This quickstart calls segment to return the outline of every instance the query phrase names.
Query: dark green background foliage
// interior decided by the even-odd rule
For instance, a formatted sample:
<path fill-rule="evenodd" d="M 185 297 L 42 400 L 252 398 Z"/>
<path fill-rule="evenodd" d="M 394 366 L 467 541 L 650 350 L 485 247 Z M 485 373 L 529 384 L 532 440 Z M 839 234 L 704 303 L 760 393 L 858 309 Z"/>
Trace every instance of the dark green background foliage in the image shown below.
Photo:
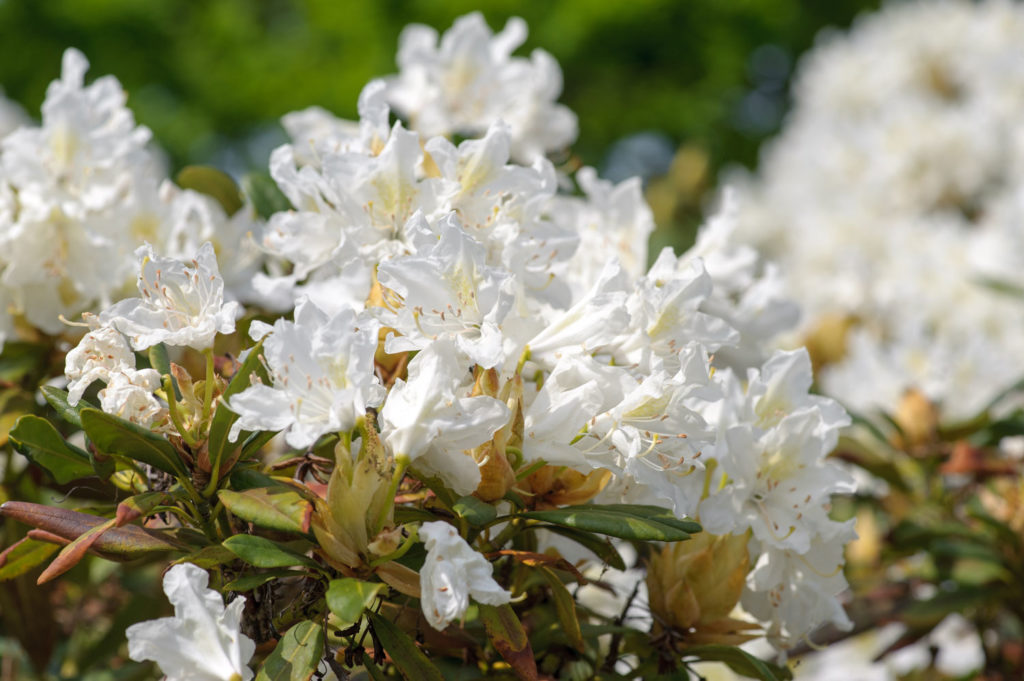
<path fill-rule="evenodd" d="M 531 32 L 523 53 L 543 46 L 562 64 L 566 85 L 563 101 L 580 115 L 581 136 L 575 150 L 584 162 L 599 165 L 613 141 L 644 129 L 664 132 L 672 144 L 691 144 L 709 153 L 712 171 L 726 162 L 754 163 L 758 143 L 778 127 L 792 63 L 823 26 L 847 26 L 858 11 L 878 4 L 861 0 L 637 0 L 572 0 L 526 3 L 509 0 L 291 0 L 0 0 L 0 85 L 36 116 L 48 82 L 58 74 L 61 51 L 68 46 L 78 46 L 92 62 L 91 77 L 110 72 L 119 78 L 130 94 L 129 105 L 170 155 L 172 166 L 209 161 L 238 170 L 264 161 L 269 148 L 283 139 L 274 121 L 285 112 L 317 104 L 345 117 L 354 117 L 357 92 L 372 77 L 393 72 L 398 35 L 404 25 L 415 20 L 445 30 L 457 16 L 479 8 L 496 30 L 514 13 L 527 19 Z"/>

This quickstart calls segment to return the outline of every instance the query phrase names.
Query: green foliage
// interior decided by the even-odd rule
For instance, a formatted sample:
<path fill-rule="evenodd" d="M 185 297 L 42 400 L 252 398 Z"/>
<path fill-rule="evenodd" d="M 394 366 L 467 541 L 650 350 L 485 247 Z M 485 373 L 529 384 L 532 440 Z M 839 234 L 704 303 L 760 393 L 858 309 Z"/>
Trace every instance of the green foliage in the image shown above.
<path fill-rule="evenodd" d="M 688 539 L 692 533 L 701 531 L 700 525 L 694 522 L 678 520 L 668 509 L 653 506 L 618 504 L 598 505 L 592 504 L 541 511 L 533 511 L 522 514 L 524 518 L 539 520 L 566 527 L 604 534 L 629 540 L 648 541 L 680 541 Z"/>
<path fill-rule="evenodd" d="M 304 621 L 294 626 L 285 633 L 271 655 L 267 659 L 256 678 L 256 681 L 308 681 L 316 670 L 323 655 L 323 631 L 320 625 L 312 621 Z"/>

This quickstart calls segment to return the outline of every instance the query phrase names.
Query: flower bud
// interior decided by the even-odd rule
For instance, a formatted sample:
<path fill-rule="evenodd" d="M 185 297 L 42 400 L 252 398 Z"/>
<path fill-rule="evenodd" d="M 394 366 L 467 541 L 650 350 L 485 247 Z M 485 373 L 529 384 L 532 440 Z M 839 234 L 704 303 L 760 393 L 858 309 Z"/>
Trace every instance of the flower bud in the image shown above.
<path fill-rule="evenodd" d="M 506 456 L 506 446 L 513 431 L 516 419 L 522 420 L 521 399 L 521 383 L 518 394 L 515 393 L 513 381 L 508 381 L 501 391 L 500 399 L 506 402 L 512 412 L 512 416 L 507 424 L 495 433 L 493 439 L 469 451 L 480 469 L 481 481 L 475 492 L 476 496 L 487 502 L 492 502 L 503 498 L 508 490 L 515 482 L 515 474 Z M 494 368 L 486 370 L 478 368 L 471 396 L 486 396 L 499 398 L 499 375 Z"/>
<path fill-rule="evenodd" d="M 592 499 L 605 487 L 612 477 L 611 472 L 605 469 L 598 469 L 584 473 L 562 466 L 543 466 L 524 480 L 520 486 L 526 492 L 532 495 L 529 501 L 530 507 L 538 510 L 551 509 L 562 506 L 583 504 Z"/>
<path fill-rule="evenodd" d="M 368 563 L 372 547 L 387 552 L 396 539 L 387 533 L 393 528 L 393 499 L 389 493 L 395 467 L 371 422 L 367 421 L 360 425 L 361 443 L 358 454 L 353 457 L 349 448 L 342 441 L 335 447 L 336 465 L 328 484 L 326 499 L 318 502 L 312 522 L 312 528 L 330 563 L 348 568 L 357 568 Z"/>
<path fill-rule="evenodd" d="M 647 583 L 655 633 L 667 628 L 683 633 L 687 644 L 717 643 L 735 645 L 755 637 L 745 632 L 758 626 L 729 617 L 739 600 L 750 565 L 746 534 L 717 536 L 703 531 L 686 541 L 668 544 L 651 558 L 648 570 Z"/>
<path fill-rule="evenodd" d="M 901 430 L 901 435 L 897 436 L 895 444 L 904 449 L 913 449 L 925 444 L 934 439 L 937 430 L 939 417 L 938 411 L 933 403 L 919 390 L 912 388 L 905 392 L 894 415 L 894 420 Z"/>

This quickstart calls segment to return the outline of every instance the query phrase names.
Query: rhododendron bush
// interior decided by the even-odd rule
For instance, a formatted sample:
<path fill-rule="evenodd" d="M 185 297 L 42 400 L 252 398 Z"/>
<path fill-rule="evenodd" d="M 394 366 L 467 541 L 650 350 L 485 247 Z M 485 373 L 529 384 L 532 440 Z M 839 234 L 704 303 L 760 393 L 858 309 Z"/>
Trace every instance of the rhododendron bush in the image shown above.
<path fill-rule="evenodd" d="M 844 76 L 824 55 L 806 66 L 793 118 L 758 175 L 725 192 L 688 251 L 647 253 L 654 220 L 637 178 L 614 184 L 573 159 L 577 115 L 559 102 L 563 74 L 547 51 L 519 54 L 527 26 L 516 18 L 495 34 L 480 14 L 469 14 L 444 32 L 413 24 L 399 38 L 396 73 L 365 84 L 353 122 L 314 107 L 282 118 L 290 141 L 272 152 L 267 170 L 236 181 L 214 168 L 192 166 L 169 178 L 148 129 L 137 124 L 113 76 L 88 81 L 86 55 L 68 48 L 37 125 L 12 114 L 0 119 L 0 398 L 4 434 L 0 584 L 10 678 L 323 679 L 684 679 L 724 671 L 768 681 L 793 677 L 792 659 L 825 642 L 904 616 L 903 643 L 936 635 L 957 606 L 977 608 L 976 631 L 1002 643 L 1024 624 L 1014 613 L 1021 547 L 1017 464 L 1008 458 L 1022 432 L 1009 356 L 1019 311 L 1013 262 L 985 257 L 1015 235 L 1002 218 L 1020 203 L 1013 149 L 984 147 L 949 120 L 943 138 L 922 128 L 906 149 L 866 149 L 864 140 L 891 139 L 891 129 L 844 137 L 873 96 L 892 109 L 918 76 L 963 118 L 999 104 L 991 125 L 1017 134 L 1011 93 L 969 90 L 986 65 L 956 71 L 933 33 L 924 69 L 908 39 L 904 80 L 817 92 L 814 78 L 832 85 Z M 881 237 L 864 229 L 864 252 L 827 243 L 830 220 L 892 225 Z M 994 2 L 973 9 L 1004 28 L 1008 54 L 1020 10 Z M 938 155 L 948 142 L 991 152 L 970 172 Z M 847 164 L 788 170 L 828 143 Z M 904 301 L 897 278 L 942 291 L 942 304 L 923 291 Z M 857 517 L 863 537 L 853 548 L 852 596 L 843 567 Z M 885 124 L 913 131 L 912 114 L 896 110 Z M 949 247 L 962 231 L 978 244 Z M 993 63 L 1015 60 L 992 46 Z M 860 269 L 843 269 L 852 250 Z M 852 167 L 872 182 L 847 179 Z"/>

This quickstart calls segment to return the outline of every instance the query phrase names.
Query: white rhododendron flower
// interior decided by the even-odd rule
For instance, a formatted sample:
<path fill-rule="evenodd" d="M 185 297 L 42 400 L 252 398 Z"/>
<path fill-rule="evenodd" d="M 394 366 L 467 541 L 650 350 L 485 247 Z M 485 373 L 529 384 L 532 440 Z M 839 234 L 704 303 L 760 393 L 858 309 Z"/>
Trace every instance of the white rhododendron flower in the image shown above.
<path fill-rule="evenodd" d="M 176 610 L 174 616 L 140 623 L 128 627 L 129 656 L 136 661 L 152 660 L 156 662 L 168 681 L 248 681 L 254 676 L 247 664 L 255 651 L 255 643 L 239 630 L 245 599 L 238 597 L 225 607 L 221 595 L 207 587 L 209 576 L 206 571 L 189 562 L 172 566 L 164 576 L 163 589 Z"/>
<path fill-rule="evenodd" d="M 697 520 L 714 533 L 750 536 L 744 603 L 778 648 L 786 651 L 826 622 L 844 625 L 836 572 L 852 532 L 829 517 L 829 500 L 852 489 L 845 472 L 827 458 L 849 418 L 836 401 L 811 394 L 812 368 L 806 351 L 776 352 L 777 338 L 798 321 L 786 272 L 743 243 L 746 193 L 727 199 L 682 256 L 665 248 L 648 267 L 648 244 L 655 223 L 638 178 L 612 185 L 588 167 L 569 175 L 561 155 L 576 136 L 576 116 L 558 102 L 562 74 L 548 53 L 512 56 L 527 34 L 519 18 L 494 35 L 480 14 L 470 14 L 444 33 L 412 26 L 401 37 L 398 75 L 368 83 L 359 97 L 357 121 L 343 121 L 318 108 L 290 114 L 282 122 L 292 140 L 271 153 L 269 174 L 291 206 L 260 220 L 251 204 L 217 200 L 168 181 L 112 77 L 85 84 L 85 57 L 69 49 L 61 78 L 49 88 L 41 126 L 28 123 L 0 140 L 0 340 L 28 330 L 67 334 L 58 319 L 86 313 L 88 332 L 65 358 L 69 402 L 74 406 L 96 380 L 101 409 L 167 436 L 210 497 L 237 459 L 212 434 L 226 407 L 237 415 L 228 436 L 233 443 L 243 431 L 282 433 L 286 448 L 310 455 L 296 469 L 296 485 L 331 480 L 311 519 L 324 567 L 369 578 L 373 571 L 404 594 L 417 592 L 393 558 L 411 547 L 394 506 L 417 503 L 428 514 L 454 497 L 536 510 L 579 503 L 640 503 Z M 156 661 L 170 679 L 248 680 L 252 642 L 238 632 L 243 600 L 225 607 L 200 568 L 184 564 L 169 571 L 164 583 L 177 615 L 129 629 L 131 656 Z M 471 599 L 495 606 L 511 599 L 492 577 L 491 562 L 445 521 L 424 523 L 418 533 L 428 553 L 420 574 L 423 614 L 438 631 L 464 615 Z M 264 380 L 245 375 L 226 396 L 212 353 L 217 334 L 233 334 L 245 304 Z M 957 257 L 929 252 L 906 270 L 944 292 L 956 310 L 972 300 L 965 288 L 927 270 L 930 263 L 960 267 Z M 183 348 L 172 369 L 177 391 L 153 368 L 137 369 L 135 353 L 162 343 Z M 928 394 L 942 396 L 961 383 L 960 363 L 946 380 L 935 369 L 951 350 L 936 342 Z M 852 342 L 849 361 L 875 367 L 911 361 L 904 353 L 871 353 Z M 838 277 L 811 293 L 857 302 L 857 279 Z M 992 313 L 969 310 L 963 330 L 1002 329 Z M 484 528 L 474 540 L 488 552 L 506 546 L 508 534 Z M 893 282 L 877 289 L 879 310 L 903 310 Z M 892 245 L 864 236 L 862 265 Z M 206 379 L 187 376 L 195 357 L 187 347 L 206 355 Z M 908 252 L 925 228 L 917 224 L 894 242 Z M 316 446 L 340 440 L 335 472 Z M 933 185 L 906 179 L 907 190 L 935 198 Z M 836 246 L 811 232 L 800 250 Z M 873 396 L 885 401 L 905 383 L 893 380 Z M 971 191 L 976 179 L 967 173 L 948 186 Z M 864 210 L 834 211 L 837 220 L 872 216 Z M 851 382 L 838 368 L 822 384 Z M 1012 262 L 999 262 L 990 274 L 1012 273 Z M 949 126 L 945 140 L 974 135 Z M 138 297 L 123 299 L 137 273 Z"/>
<path fill-rule="evenodd" d="M 253 330 L 268 334 L 263 347 L 263 357 L 274 385 L 254 384 L 231 399 L 228 407 L 240 415 L 231 430 L 232 441 L 243 430 L 287 430 L 286 439 L 291 446 L 301 448 L 310 447 L 322 434 L 351 430 L 369 407 L 379 406 L 385 391 L 373 373 L 373 358 L 378 338 L 377 323 L 373 319 L 349 309 L 330 317 L 307 299 L 296 307 L 294 322 L 278 320 L 272 328 L 254 323 Z"/>
<path fill-rule="evenodd" d="M 175 346 L 187 346 L 200 350 L 211 348 L 216 333 L 232 333 L 239 310 L 238 302 L 224 302 L 224 284 L 219 272 L 212 245 L 206 241 L 190 263 L 155 255 L 150 244 L 141 247 L 135 254 L 141 260 L 138 287 L 141 297 L 126 299 L 106 309 L 100 316 L 101 322 L 114 327 L 127 336 L 134 350 L 142 350 L 160 343 Z"/>
<path fill-rule="evenodd" d="M 511 55 L 527 38 L 526 23 L 518 17 L 511 19 L 500 33 L 493 34 L 480 13 L 473 13 L 460 18 L 440 39 L 434 29 L 421 25 L 410 25 L 402 32 L 398 54 L 399 74 L 388 80 L 387 97 L 396 110 L 410 121 L 412 127 L 428 136 L 457 134 L 474 135 L 484 132 L 492 122 L 500 119 L 509 125 L 516 159 L 529 161 L 548 152 L 564 149 L 576 139 L 577 117 L 566 107 L 555 102 L 562 90 L 562 75 L 558 64 L 546 51 L 535 49 L 529 60 Z"/>
<path fill-rule="evenodd" d="M 503 589 L 492 577 L 492 566 L 483 556 L 468 545 L 451 524 L 441 521 L 423 523 L 419 530 L 420 537 L 424 539 L 427 554 L 420 572 L 421 602 L 424 615 L 430 625 L 438 631 L 444 630 L 451 622 L 463 616 L 469 605 L 470 597 L 481 603 L 494 606 L 508 603 L 511 598 L 511 593 Z"/>
<path fill-rule="evenodd" d="M 68 379 L 68 402 L 73 406 L 77 405 L 86 389 L 96 380 L 109 381 L 112 375 L 128 370 L 134 370 L 136 366 L 136 359 L 124 335 L 114 328 L 108 326 L 95 328 L 84 336 L 76 347 L 69 351 L 65 359 L 65 374 Z"/>
<path fill-rule="evenodd" d="M 98 393 L 103 411 L 125 419 L 146 427 L 150 426 L 164 411 L 164 407 L 152 393 L 161 387 L 160 373 L 152 369 L 144 369 L 139 371 L 125 370 L 112 374 L 107 381 L 106 387 Z"/>
<path fill-rule="evenodd" d="M 465 451 L 490 439 L 510 418 L 508 406 L 489 396 L 469 396 L 470 385 L 463 381 L 466 366 L 459 358 L 455 345 L 449 341 L 437 341 L 424 351 L 420 352 L 410 364 L 408 381 L 396 381 L 381 412 L 381 438 L 399 461 L 410 463 L 425 473 L 438 475 L 458 494 L 471 494 L 481 480 L 476 463 Z"/>

